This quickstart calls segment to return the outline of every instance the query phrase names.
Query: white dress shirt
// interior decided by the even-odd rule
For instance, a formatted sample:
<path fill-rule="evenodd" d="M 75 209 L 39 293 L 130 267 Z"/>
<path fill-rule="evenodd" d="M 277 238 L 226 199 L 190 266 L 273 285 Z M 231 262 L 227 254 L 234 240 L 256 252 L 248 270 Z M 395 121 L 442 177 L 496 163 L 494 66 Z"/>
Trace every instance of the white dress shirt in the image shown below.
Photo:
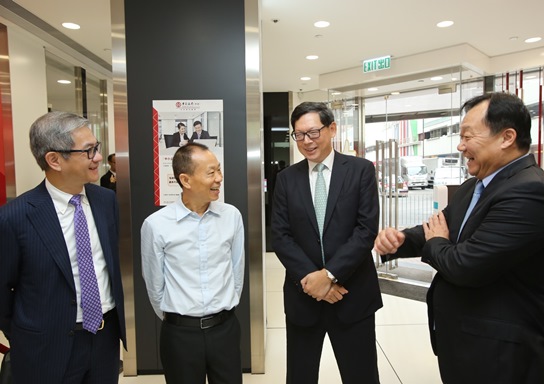
<path fill-rule="evenodd" d="M 325 165 L 325 167 L 323 170 L 323 174 L 325 182 L 327 192 L 329 191 L 331 176 L 334 160 L 334 154 L 336 153 L 332 149 L 331 152 L 321 163 Z M 309 172 L 309 177 L 312 197 L 312 201 L 316 200 L 315 199 L 315 186 L 317 179 L 318 172 L 314 171 L 315 166 L 319 163 L 308 160 Z"/>
<path fill-rule="evenodd" d="M 144 221 L 141 230 L 142 271 L 151 303 L 156 314 L 162 319 L 163 311 L 196 317 L 201 317 L 232 309 L 239 304 L 243 286 L 244 274 L 244 228 L 241 214 L 234 206 L 216 201 L 212 202 L 202 217 L 185 207 L 180 196 L 177 201 L 152 214 Z"/>
<path fill-rule="evenodd" d="M 51 184 L 46 178 L 45 185 L 53 201 L 66 244 L 68 252 L 76 290 L 77 308 L 77 315 L 76 322 L 82 322 L 81 293 L 79 270 L 77 259 L 74 220 L 75 207 L 69 202 L 73 195 L 63 192 Z M 115 307 L 115 303 L 112 295 L 110 281 L 106 263 L 91 208 L 84 189 L 80 193 L 82 196 L 81 203 L 87 222 L 91 245 L 94 266 L 98 284 L 102 306 L 103 313 L 107 312 Z"/>

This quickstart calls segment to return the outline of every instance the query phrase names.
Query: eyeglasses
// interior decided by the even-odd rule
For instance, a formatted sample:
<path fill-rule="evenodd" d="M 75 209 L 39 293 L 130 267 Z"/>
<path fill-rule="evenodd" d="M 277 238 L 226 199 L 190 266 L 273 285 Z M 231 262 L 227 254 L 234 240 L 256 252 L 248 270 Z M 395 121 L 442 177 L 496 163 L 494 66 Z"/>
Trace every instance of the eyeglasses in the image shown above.
<path fill-rule="evenodd" d="M 296 141 L 303 141 L 305 138 L 305 136 L 313 140 L 319 138 L 322 129 L 329 127 L 329 125 L 323 125 L 321 128 L 317 129 L 313 129 L 306 132 L 296 131 L 291 132 L 291 137 Z"/>
<path fill-rule="evenodd" d="M 84 150 L 53 150 L 51 151 L 62 153 L 86 153 L 89 160 L 90 159 L 91 160 L 95 158 L 97 152 L 100 152 L 101 148 L 101 142 L 96 142 L 98 143 L 94 146 L 88 149 Z"/>

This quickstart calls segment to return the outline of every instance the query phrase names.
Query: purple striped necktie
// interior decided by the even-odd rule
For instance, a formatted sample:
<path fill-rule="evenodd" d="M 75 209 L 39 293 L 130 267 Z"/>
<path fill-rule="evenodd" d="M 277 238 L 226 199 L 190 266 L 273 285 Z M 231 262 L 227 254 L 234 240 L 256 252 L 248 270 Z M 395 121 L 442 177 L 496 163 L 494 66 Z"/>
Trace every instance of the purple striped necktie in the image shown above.
<path fill-rule="evenodd" d="M 74 220 L 74 224 L 78 267 L 79 271 L 81 292 L 81 304 L 83 316 L 83 328 L 94 334 L 95 334 L 100 327 L 103 320 L 101 302 L 96 275 L 93 262 L 91 246 L 87 222 L 81 203 L 81 199 L 82 195 L 74 195 L 69 202 L 75 207 Z"/>

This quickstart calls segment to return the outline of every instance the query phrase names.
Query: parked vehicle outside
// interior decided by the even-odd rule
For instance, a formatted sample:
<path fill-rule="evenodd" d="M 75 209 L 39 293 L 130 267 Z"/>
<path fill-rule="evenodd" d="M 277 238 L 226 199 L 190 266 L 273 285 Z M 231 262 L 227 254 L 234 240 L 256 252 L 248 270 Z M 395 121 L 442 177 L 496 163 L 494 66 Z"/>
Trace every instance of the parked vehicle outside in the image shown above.
<path fill-rule="evenodd" d="M 426 188 L 428 184 L 427 176 L 427 166 L 423 162 L 422 157 L 418 156 L 405 156 L 400 158 L 400 169 L 401 175 L 404 180 L 407 184 L 409 189 L 413 188 L 418 187 L 422 189 Z"/>
<path fill-rule="evenodd" d="M 409 190 L 407 182 L 400 176 L 392 175 L 391 179 L 387 175 L 383 181 L 380 177 L 379 184 L 379 188 L 380 192 L 388 196 L 392 196 L 407 197 Z M 390 194 L 390 185 L 389 187 L 390 180 L 396 180 L 396 184 L 394 183 Z"/>
<path fill-rule="evenodd" d="M 434 186 L 447 185 L 459 185 L 463 183 L 466 179 L 466 173 L 464 167 L 442 167 L 440 168 L 436 168 L 434 176 Z"/>
<path fill-rule="evenodd" d="M 461 166 L 459 158 L 449 157 L 432 157 L 428 158 L 423 158 L 423 162 L 427 167 L 427 179 L 428 183 L 427 188 L 433 188 L 434 184 L 434 174 L 436 169 L 438 168 L 454 166 Z"/>

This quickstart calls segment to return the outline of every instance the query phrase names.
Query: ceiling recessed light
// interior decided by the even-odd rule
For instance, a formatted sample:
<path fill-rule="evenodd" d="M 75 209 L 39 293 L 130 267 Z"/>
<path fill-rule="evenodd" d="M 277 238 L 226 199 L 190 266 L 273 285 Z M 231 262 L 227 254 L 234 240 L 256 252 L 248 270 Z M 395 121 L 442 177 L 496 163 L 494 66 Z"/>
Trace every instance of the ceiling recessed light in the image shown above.
<path fill-rule="evenodd" d="M 525 43 L 532 43 L 537 42 L 541 40 L 541 37 L 531 37 L 533 38 L 529 38 L 525 40 Z"/>
<path fill-rule="evenodd" d="M 434 81 L 438 81 L 444 79 L 440 76 L 434 76 L 436 77 L 431 77 L 430 80 Z"/>
<path fill-rule="evenodd" d="M 311 77 L 303 76 L 305 77 L 302 77 L 299 79 L 303 81 L 307 81 L 311 80 Z"/>
<path fill-rule="evenodd" d="M 67 80 L 65 80 L 62 79 L 57 81 L 59 84 L 71 84 L 71 81 Z"/>
<path fill-rule="evenodd" d="M 341 95 L 341 92 L 338 92 L 334 91 L 336 92 L 331 92 L 331 95 L 336 96 Z"/>
<path fill-rule="evenodd" d="M 373 91 L 377 91 L 378 89 L 379 88 L 371 87 L 373 88 L 369 88 L 366 90 L 373 92 Z"/>
<path fill-rule="evenodd" d="M 437 27 L 442 28 L 446 28 L 451 26 L 455 23 L 453 21 L 445 20 L 447 21 L 442 21 L 436 24 Z"/>
<path fill-rule="evenodd" d="M 451 81 L 457 81 L 457 78 L 453 77 L 452 76 Z"/>
<path fill-rule="evenodd" d="M 76 30 L 80 29 L 80 25 L 74 23 L 68 22 L 64 22 L 63 24 L 62 22 L 62 26 L 68 29 Z"/>
<path fill-rule="evenodd" d="M 305 59 L 312 60 L 316 60 L 320 57 L 316 55 L 309 55 L 305 57 L 307 58 Z"/>
<path fill-rule="evenodd" d="M 314 23 L 314 26 L 318 28 L 325 28 L 330 26 L 330 22 L 324 21 L 318 21 Z"/>
<path fill-rule="evenodd" d="M 401 93 L 397 91 L 393 91 L 392 93 L 391 91 L 391 95 L 398 95 Z"/>

